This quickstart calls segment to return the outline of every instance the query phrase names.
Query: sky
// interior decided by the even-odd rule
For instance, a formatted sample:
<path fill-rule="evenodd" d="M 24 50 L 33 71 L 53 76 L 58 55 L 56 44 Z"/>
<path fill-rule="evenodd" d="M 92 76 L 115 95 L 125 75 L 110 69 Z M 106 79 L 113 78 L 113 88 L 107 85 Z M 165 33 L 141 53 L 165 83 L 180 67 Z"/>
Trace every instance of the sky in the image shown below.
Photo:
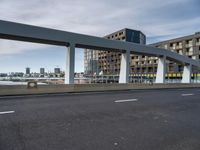
<path fill-rule="evenodd" d="M 12 21 L 16 22 L 45 27 L 85 34 L 102 37 L 103 36 L 123 28 L 129 28 L 142 31 L 147 37 L 147 44 L 191 34 L 200 31 L 200 0 L 123 0 L 58 0 L 0 0 L 0 20 Z M 59 67 L 64 71 L 66 59 L 66 47 L 62 47 L 30 43 L 5 40 L 0 39 L 0 72 L 8 73 L 9 72 L 25 72 L 25 67 L 30 67 L 32 72 L 39 72 L 39 68 L 44 67 L 48 71 L 53 71 L 55 67 Z M 75 71 L 80 72 L 84 71 L 84 58 L 83 49 L 78 49 L 77 47 L 75 55 Z"/>

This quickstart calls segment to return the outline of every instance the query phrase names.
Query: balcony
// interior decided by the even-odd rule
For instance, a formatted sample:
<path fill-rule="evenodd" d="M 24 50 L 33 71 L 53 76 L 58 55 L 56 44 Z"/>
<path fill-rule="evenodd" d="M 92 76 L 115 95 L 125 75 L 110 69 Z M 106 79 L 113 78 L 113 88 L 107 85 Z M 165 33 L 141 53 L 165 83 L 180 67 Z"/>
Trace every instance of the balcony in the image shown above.
<path fill-rule="evenodd" d="M 183 51 L 181 51 L 177 52 L 181 55 L 183 55 Z"/>
<path fill-rule="evenodd" d="M 176 45 L 176 49 L 182 49 L 184 47 L 182 45 L 178 45 L 177 47 Z"/>
<path fill-rule="evenodd" d="M 188 47 L 192 47 L 193 46 L 192 43 L 188 43 L 190 44 L 187 44 L 184 46 Z"/>
<path fill-rule="evenodd" d="M 195 53 L 192 51 L 190 52 L 186 52 L 186 55 L 189 56 L 193 55 Z"/>

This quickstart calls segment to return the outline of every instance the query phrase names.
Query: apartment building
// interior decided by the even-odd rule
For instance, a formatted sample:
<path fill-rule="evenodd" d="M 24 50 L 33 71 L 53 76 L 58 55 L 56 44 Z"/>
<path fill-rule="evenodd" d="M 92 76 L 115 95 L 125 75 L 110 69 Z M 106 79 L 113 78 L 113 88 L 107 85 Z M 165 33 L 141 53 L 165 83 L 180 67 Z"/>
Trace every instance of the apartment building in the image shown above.
<path fill-rule="evenodd" d="M 99 51 L 85 50 L 85 73 L 87 74 L 89 69 L 91 74 L 92 73 L 96 73 L 103 72 L 104 75 L 118 75 L 120 71 L 120 67 L 121 53 L 116 52 L 112 52 L 100 50 Z M 159 48 L 163 48 L 189 57 L 196 60 L 200 60 L 200 32 L 196 32 L 195 34 L 177 38 L 164 41 L 156 43 L 150 44 L 150 46 Z M 151 57 L 139 55 L 131 55 L 130 69 L 130 73 L 133 74 L 155 74 L 157 70 L 157 64 L 158 62 L 157 57 Z M 105 38 L 112 40 L 117 40 L 142 44 L 146 44 L 146 36 L 140 31 L 128 29 L 122 29 L 122 30 L 115 32 L 104 37 Z M 183 71 L 183 65 L 170 61 L 167 61 L 167 73 L 175 74 L 180 73 Z M 193 72 L 196 73 L 199 71 L 194 69 L 193 68 Z"/>
<path fill-rule="evenodd" d="M 149 45 L 154 47 L 161 48 L 162 48 L 173 51 L 174 52 L 178 53 L 182 55 L 188 56 L 188 57 L 196 60 L 200 60 L 200 32 L 196 32 L 195 34 L 182 37 L 177 38 L 164 41 L 152 44 Z M 180 64 L 175 63 L 170 61 L 170 63 L 168 60 L 168 72 L 171 73 L 178 73 L 182 72 L 183 68 L 184 67 Z M 150 58 L 153 59 L 155 63 L 158 60 L 155 58 Z M 193 71 L 195 72 L 199 71 L 194 69 Z"/>
<path fill-rule="evenodd" d="M 84 54 L 84 60 L 85 74 L 88 75 L 99 74 L 101 71 L 101 74 L 108 75 L 112 74 L 116 75 L 119 74 L 120 68 L 121 53 L 117 52 L 113 52 L 100 50 L 96 51 L 87 49 L 85 49 Z M 111 34 L 105 36 L 104 38 L 112 40 L 118 40 L 127 42 L 131 42 L 141 44 L 146 44 L 146 36 L 140 31 L 129 29 L 125 28 L 125 29 L 120 30 Z M 133 57 L 135 57 L 135 55 L 130 56 Z M 135 66 L 131 66 L 132 68 Z"/>

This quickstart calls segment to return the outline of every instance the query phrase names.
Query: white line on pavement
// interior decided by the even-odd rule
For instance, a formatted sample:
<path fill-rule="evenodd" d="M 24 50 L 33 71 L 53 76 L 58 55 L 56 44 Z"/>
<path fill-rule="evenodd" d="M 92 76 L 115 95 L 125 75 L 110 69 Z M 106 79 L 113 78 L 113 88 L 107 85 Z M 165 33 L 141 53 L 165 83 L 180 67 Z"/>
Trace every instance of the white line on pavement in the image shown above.
<path fill-rule="evenodd" d="M 0 112 L 0 115 L 12 113 L 16 112 L 14 111 L 3 111 L 5 112 Z"/>
<path fill-rule="evenodd" d="M 129 99 L 125 100 L 118 100 L 114 101 L 117 103 L 126 102 L 134 101 L 138 101 L 138 99 Z"/>
<path fill-rule="evenodd" d="M 191 96 L 195 94 L 192 93 L 188 93 L 190 94 L 182 94 L 182 96 Z"/>

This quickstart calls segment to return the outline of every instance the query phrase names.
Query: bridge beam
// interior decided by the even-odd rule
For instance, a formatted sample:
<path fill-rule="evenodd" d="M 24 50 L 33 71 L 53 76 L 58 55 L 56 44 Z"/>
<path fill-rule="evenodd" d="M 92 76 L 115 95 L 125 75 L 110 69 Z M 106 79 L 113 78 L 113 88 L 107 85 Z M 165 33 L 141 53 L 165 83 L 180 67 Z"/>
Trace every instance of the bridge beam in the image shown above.
<path fill-rule="evenodd" d="M 130 51 L 126 51 L 126 52 L 121 54 L 121 58 L 120 71 L 119 79 L 119 83 L 128 83 L 129 81 L 129 77 L 130 63 Z"/>
<path fill-rule="evenodd" d="M 75 60 L 75 44 L 73 44 L 71 43 L 68 47 L 66 55 L 66 61 L 65 76 L 65 84 L 74 84 L 74 76 Z"/>
<path fill-rule="evenodd" d="M 165 83 L 165 79 L 166 69 L 166 56 L 162 56 L 164 57 L 160 57 L 158 60 L 158 65 L 157 70 L 156 79 L 155 83 Z"/>
<path fill-rule="evenodd" d="M 192 69 L 192 65 L 188 64 L 190 65 L 185 65 L 183 71 L 182 79 L 182 83 L 191 83 L 191 75 Z"/>

